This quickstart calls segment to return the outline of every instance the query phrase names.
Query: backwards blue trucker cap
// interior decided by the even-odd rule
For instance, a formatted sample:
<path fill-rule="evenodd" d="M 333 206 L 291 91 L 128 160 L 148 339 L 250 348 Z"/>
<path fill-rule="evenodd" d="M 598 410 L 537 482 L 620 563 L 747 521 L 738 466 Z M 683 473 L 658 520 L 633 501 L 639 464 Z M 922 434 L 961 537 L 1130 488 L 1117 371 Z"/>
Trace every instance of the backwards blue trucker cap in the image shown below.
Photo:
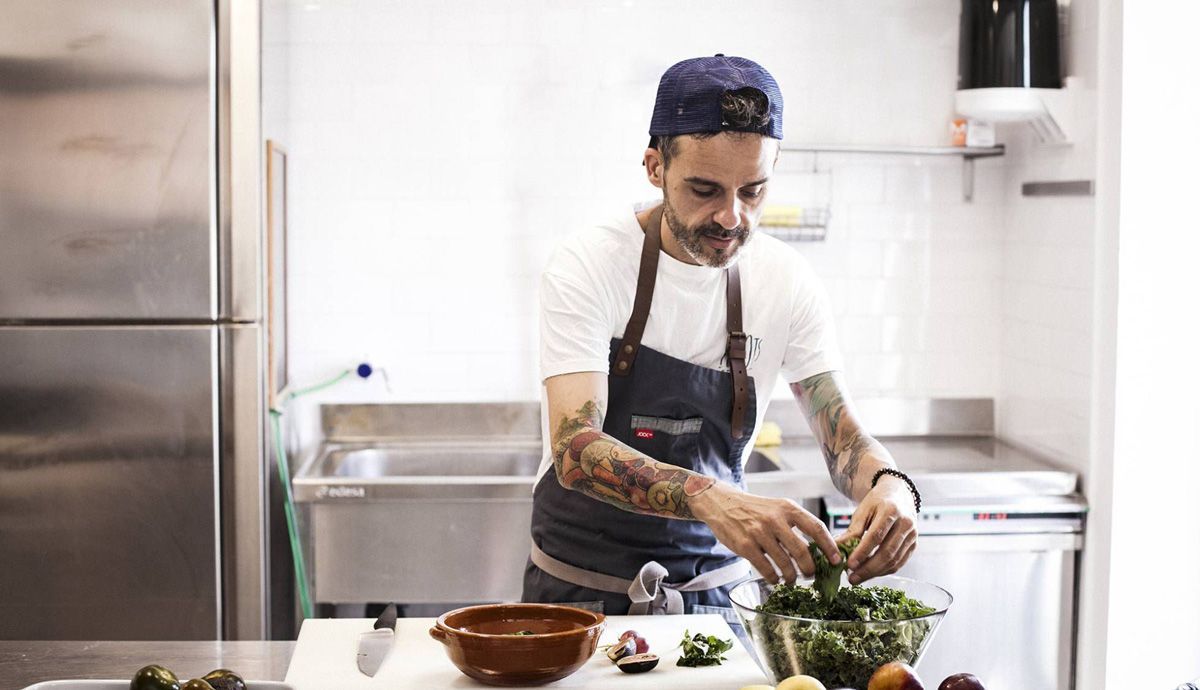
<path fill-rule="evenodd" d="M 748 59 L 718 54 L 712 57 L 693 58 L 676 63 L 665 72 L 660 80 L 649 131 L 650 137 L 726 131 L 745 131 L 756 132 L 780 140 L 783 136 L 783 98 L 775 79 L 760 65 Z M 768 101 L 770 118 L 762 127 L 740 127 L 721 120 L 721 100 L 726 92 L 751 87 L 763 92 Z"/>

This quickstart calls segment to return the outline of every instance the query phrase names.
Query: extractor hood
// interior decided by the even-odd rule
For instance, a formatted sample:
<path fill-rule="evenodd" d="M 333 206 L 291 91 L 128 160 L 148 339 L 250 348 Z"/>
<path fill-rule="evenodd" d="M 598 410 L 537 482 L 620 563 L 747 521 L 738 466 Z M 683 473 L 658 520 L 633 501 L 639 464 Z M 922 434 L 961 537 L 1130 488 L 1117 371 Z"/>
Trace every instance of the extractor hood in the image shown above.
<path fill-rule="evenodd" d="M 955 100 L 956 111 L 969 118 L 991 122 L 1029 122 L 1042 142 L 1063 142 L 1066 138 L 1047 105 L 1063 88 L 1060 43 L 1059 6 L 1057 0 L 962 0 L 960 20 L 958 88 Z"/>

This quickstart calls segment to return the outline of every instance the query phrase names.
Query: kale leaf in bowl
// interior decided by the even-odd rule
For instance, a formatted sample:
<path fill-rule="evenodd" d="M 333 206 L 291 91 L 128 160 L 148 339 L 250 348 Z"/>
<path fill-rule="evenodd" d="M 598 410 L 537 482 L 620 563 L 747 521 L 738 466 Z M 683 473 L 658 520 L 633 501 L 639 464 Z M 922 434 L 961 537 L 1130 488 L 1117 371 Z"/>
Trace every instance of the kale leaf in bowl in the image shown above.
<path fill-rule="evenodd" d="M 934 585 L 894 576 L 872 579 L 872 586 L 841 587 L 830 602 L 825 602 L 809 580 L 796 585 L 769 585 L 760 578 L 743 583 L 730 592 L 734 608 L 751 638 L 757 654 L 776 682 L 792 675 L 803 674 L 813 676 L 829 687 L 865 689 L 870 676 L 878 666 L 891 661 L 901 661 L 916 666 L 952 600 L 948 592 Z"/>

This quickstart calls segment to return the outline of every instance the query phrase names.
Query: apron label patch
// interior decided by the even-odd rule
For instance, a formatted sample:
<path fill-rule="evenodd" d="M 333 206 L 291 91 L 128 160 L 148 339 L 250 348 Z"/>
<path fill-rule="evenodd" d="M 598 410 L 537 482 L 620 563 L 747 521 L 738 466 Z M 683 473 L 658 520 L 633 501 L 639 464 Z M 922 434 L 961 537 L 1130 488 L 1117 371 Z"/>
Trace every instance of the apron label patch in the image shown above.
<path fill-rule="evenodd" d="M 662 432 L 674 436 L 699 433 L 703 425 L 703 419 L 698 417 L 683 419 L 676 419 L 633 414 L 631 418 L 630 428 L 634 431 L 635 436 L 639 438 L 653 438 L 655 432 Z M 642 432 L 650 432 L 644 436 Z"/>

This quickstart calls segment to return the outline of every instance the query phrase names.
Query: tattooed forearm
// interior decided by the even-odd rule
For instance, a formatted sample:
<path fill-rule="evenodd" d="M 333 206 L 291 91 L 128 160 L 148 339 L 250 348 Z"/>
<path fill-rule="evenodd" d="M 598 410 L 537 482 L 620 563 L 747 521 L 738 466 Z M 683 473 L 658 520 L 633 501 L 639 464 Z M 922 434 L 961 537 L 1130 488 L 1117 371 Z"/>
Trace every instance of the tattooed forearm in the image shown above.
<path fill-rule="evenodd" d="M 828 372 L 791 384 L 792 391 L 808 418 L 810 427 L 821 446 L 830 476 L 836 487 L 848 497 L 859 501 L 869 490 L 870 477 L 881 467 L 894 467 L 895 463 L 881 444 L 860 428 L 850 411 L 838 377 L 834 372 Z"/>
<path fill-rule="evenodd" d="M 564 486 L 625 510 L 670 518 L 695 519 L 689 504 L 690 499 L 700 494 L 715 483 L 715 479 L 665 463 L 659 462 L 621 443 L 601 431 L 602 412 L 595 401 L 588 401 L 573 416 L 561 419 L 553 438 L 553 458 L 560 483 Z"/>
<path fill-rule="evenodd" d="M 553 437 L 553 458 L 560 477 L 564 456 L 571 441 L 577 434 L 588 429 L 598 429 L 602 427 L 603 411 L 596 400 L 589 400 L 570 417 L 565 416 L 561 419 Z"/>

